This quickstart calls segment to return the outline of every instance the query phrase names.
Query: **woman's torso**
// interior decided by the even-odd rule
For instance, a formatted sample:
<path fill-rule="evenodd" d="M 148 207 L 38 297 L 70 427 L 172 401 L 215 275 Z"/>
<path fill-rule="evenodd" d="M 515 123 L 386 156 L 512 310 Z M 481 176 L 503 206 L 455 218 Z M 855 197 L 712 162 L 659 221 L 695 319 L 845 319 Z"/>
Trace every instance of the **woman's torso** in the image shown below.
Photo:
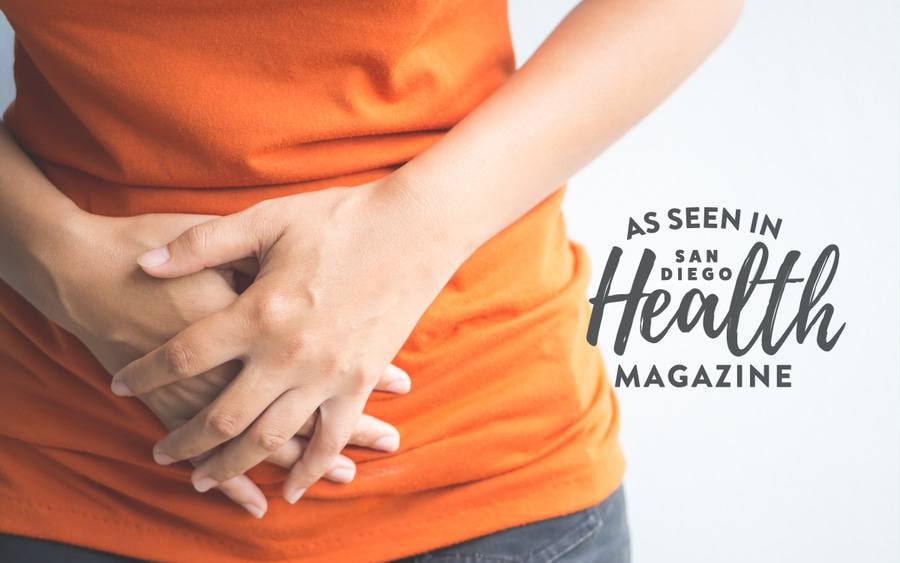
<path fill-rule="evenodd" d="M 250 472 L 273 498 L 267 518 L 257 523 L 216 495 L 196 495 L 189 486 L 189 467 L 158 467 L 149 451 L 164 429 L 139 402 L 114 397 L 108 390 L 109 376 L 76 340 L 45 319 L 6 286 L 0 285 L 0 457 L 0 529 L 149 558 L 284 559 L 381 559 L 403 555 L 592 505 L 617 487 L 622 471 L 615 401 L 596 351 L 583 342 L 588 268 L 583 250 L 568 241 L 560 212 L 561 190 L 484 245 L 463 265 L 425 315 L 395 361 L 412 374 L 414 391 L 405 397 L 373 397 L 365 410 L 398 426 L 403 437 L 401 451 L 390 456 L 362 450 L 349 451 L 360 467 L 353 484 L 317 483 L 296 507 L 276 500 L 283 471 L 266 465 Z M 161 1 L 139 2 L 0 0 L 16 34 L 17 99 L 6 115 L 7 126 L 58 188 L 89 212 L 120 216 L 151 212 L 230 213 L 264 199 L 337 185 L 355 185 L 386 174 L 436 141 L 504 81 L 514 66 L 503 1 Z"/>

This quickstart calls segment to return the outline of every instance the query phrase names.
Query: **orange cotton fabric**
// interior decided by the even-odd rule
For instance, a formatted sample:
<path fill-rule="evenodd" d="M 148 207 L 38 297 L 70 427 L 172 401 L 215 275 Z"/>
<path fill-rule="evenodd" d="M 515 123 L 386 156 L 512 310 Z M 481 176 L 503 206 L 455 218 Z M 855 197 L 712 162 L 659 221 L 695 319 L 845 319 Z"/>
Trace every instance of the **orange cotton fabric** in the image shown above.
<path fill-rule="evenodd" d="M 597 351 L 585 343 L 588 265 L 584 250 L 568 241 L 560 210 L 561 190 L 488 242 L 463 265 L 424 316 L 395 361 L 413 376 L 413 392 L 404 397 L 373 394 L 366 411 L 400 427 L 402 450 L 392 455 L 350 448 L 360 468 L 353 484 L 316 483 L 296 507 L 279 499 L 283 470 L 264 465 L 250 472 L 271 497 L 269 514 L 259 522 L 215 492 L 200 495 L 191 489 L 187 464 L 164 468 L 151 462 L 151 446 L 165 431 L 137 400 L 114 397 L 108 390 L 109 377 L 79 342 L 47 320 L 5 285 L 0 285 L 0 530 L 156 560 L 210 561 L 269 560 L 339 561 L 382 560 L 412 554 L 512 526 L 581 509 L 605 498 L 620 482 L 624 466 L 617 440 L 617 406 Z M 502 83 L 514 68 L 505 3 L 499 0 L 288 1 L 73 0 L 0 0 L 16 34 L 17 99 L 6 114 L 7 125 L 55 185 L 87 211 L 116 216 L 153 212 L 230 213 L 265 199 L 338 185 L 354 185 L 383 176 L 436 141 Z"/>

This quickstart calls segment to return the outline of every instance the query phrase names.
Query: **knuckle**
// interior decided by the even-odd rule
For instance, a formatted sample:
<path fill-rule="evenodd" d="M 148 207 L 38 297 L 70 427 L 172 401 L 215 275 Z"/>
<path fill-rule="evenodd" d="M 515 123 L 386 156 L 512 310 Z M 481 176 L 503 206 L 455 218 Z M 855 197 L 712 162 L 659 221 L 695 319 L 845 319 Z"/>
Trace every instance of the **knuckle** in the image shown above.
<path fill-rule="evenodd" d="M 205 421 L 208 430 L 212 432 L 214 435 L 227 438 L 231 438 L 237 436 L 241 431 L 241 418 L 236 414 L 229 411 L 213 411 L 207 417 Z"/>
<path fill-rule="evenodd" d="M 242 473 L 239 469 L 229 464 L 222 463 L 214 468 L 208 475 L 219 482 L 227 482 L 236 476 Z"/>
<path fill-rule="evenodd" d="M 182 242 L 187 251 L 193 253 L 198 253 L 203 251 L 208 246 L 209 238 L 209 233 L 208 228 L 202 224 L 191 228 L 184 233 L 182 238 Z"/>
<path fill-rule="evenodd" d="M 360 368 L 351 372 L 345 376 L 350 392 L 357 393 L 365 393 L 369 391 L 374 387 L 378 380 L 379 376 L 374 370 L 364 368 Z"/>
<path fill-rule="evenodd" d="M 354 367 L 353 363 L 349 358 L 342 354 L 338 353 L 327 359 L 327 369 L 329 373 L 341 377 L 351 376 L 357 371 Z"/>
<path fill-rule="evenodd" d="M 273 453 L 277 451 L 290 439 L 290 435 L 282 429 L 274 428 L 270 428 L 260 432 L 255 438 L 256 445 L 262 450 L 269 453 Z"/>
<path fill-rule="evenodd" d="M 292 467 L 293 476 L 301 486 L 311 484 L 318 480 L 325 472 L 326 468 L 324 468 L 320 471 L 315 470 L 308 461 L 302 460 Z"/>
<path fill-rule="evenodd" d="M 352 379 L 356 371 L 352 361 L 346 357 L 339 351 L 330 350 L 325 353 L 317 355 L 316 362 L 319 371 L 323 376 L 340 384 L 349 383 L 348 378 Z"/>
<path fill-rule="evenodd" d="M 327 433 L 322 436 L 318 444 L 321 451 L 329 457 L 333 456 L 340 452 L 346 444 L 349 437 L 342 434 L 332 433 Z"/>
<path fill-rule="evenodd" d="M 193 370 L 196 364 L 195 355 L 191 347 L 182 341 L 177 339 L 172 341 L 164 347 L 164 362 L 168 369 L 178 377 L 188 377 L 193 375 Z"/>
<path fill-rule="evenodd" d="M 288 320 L 290 315 L 290 300 L 285 296 L 276 292 L 271 292 L 259 297 L 255 304 L 253 311 L 254 320 L 260 328 L 276 331 L 283 327 Z"/>

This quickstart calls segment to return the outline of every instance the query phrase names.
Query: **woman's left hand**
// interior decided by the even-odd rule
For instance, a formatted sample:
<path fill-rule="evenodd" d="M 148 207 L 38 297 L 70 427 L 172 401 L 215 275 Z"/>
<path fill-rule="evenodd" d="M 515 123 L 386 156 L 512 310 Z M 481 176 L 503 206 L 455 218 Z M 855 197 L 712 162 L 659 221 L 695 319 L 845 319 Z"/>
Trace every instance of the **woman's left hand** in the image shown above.
<path fill-rule="evenodd" d="M 353 188 L 334 188 L 265 201 L 244 211 L 194 226 L 165 246 L 144 254 L 138 262 L 148 274 L 159 277 L 178 277 L 254 256 L 261 268 L 255 280 L 232 305 L 193 324 L 160 347 L 126 366 L 115 375 L 111 389 L 121 395 L 143 394 L 170 383 L 199 374 L 236 358 L 243 362 L 242 371 L 211 405 L 155 445 L 154 458 L 174 461 L 194 458 L 231 439 L 230 443 L 195 469 L 192 479 L 197 490 L 205 491 L 248 470 L 279 449 L 318 409 L 319 421 L 310 443 L 284 483 L 284 497 L 293 503 L 330 468 L 347 441 L 373 388 L 431 302 L 466 256 L 453 245 L 440 217 L 436 217 L 410 187 L 391 177 Z"/>

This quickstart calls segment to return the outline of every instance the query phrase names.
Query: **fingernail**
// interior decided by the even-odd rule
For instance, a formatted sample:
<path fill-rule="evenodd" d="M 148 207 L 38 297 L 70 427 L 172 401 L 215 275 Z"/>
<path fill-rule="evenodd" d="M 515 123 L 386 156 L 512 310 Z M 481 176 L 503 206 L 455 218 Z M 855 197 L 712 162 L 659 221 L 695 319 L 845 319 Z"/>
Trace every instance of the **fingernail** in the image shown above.
<path fill-rule="evenodd" d="M 218 485 L 218 481 L 210 477 L 203 477 L 193 482 L 194 488 L 199 492 L 203 493 Z"/>
<path fill-rule="evenodd" d="M 305 488 L 299 488 L 294 491 L 290 494 L 286 496 L 286 500 L 291 504 L 295 504 L 302 496 L 306 490 Z"/>
<path fill-rule="evenodd" d="M 261 520 L 265 513 L 264 509 L 256 505 L 250 503 L 242 504 L 242 506 L 255 517 Z"/>
<path fill-rule="evenodd" d="M 168 465 L 174 463 L 176 460 L 170 456 L 166 455 L 167 454 L 159 453 L 154 451 L 153 454 L 154 461 L 158 464 L 163 465 Z"/>
<path fill-rule="evenodd" d="M 407 378 L 402 377 L 389 382 L 385 387 L 385 391 L 396 393 L 408 393 L 411 387 L 411 381 Z"/>
<path fill-rule="evenodd" d="M 111 390 L 115 395 L 120 396 L 132 396 L 133 394 L 129 387 L 123 381 L 117 380 L 113 380 L 111 383 Z"/>
<path fill-rule="evenodd" d="M 373 444 L 373 448 L 376 449 L 391 452 L 397 450 L 399 447 L 399 436 L 393 435 L 388 435 L 380 438 L 376 440 Z"/>
<path fill-rule="evenodd" d="M 167 262 L 170 258 L 170 254 L 166 246 L 162 246 L 151 250 L 141 255 L 137 260 L 138 264 L 143 267 L 147 267 L 151 268 L 159 266 Z"/>
<path fill-rule="evenodd" d="M 344 483 L 348 483 L 352 481 L 355 475 L 355 469 L 345 466 L 340 466 L 329 471 L 327 475 L 330 480 Z"/>

